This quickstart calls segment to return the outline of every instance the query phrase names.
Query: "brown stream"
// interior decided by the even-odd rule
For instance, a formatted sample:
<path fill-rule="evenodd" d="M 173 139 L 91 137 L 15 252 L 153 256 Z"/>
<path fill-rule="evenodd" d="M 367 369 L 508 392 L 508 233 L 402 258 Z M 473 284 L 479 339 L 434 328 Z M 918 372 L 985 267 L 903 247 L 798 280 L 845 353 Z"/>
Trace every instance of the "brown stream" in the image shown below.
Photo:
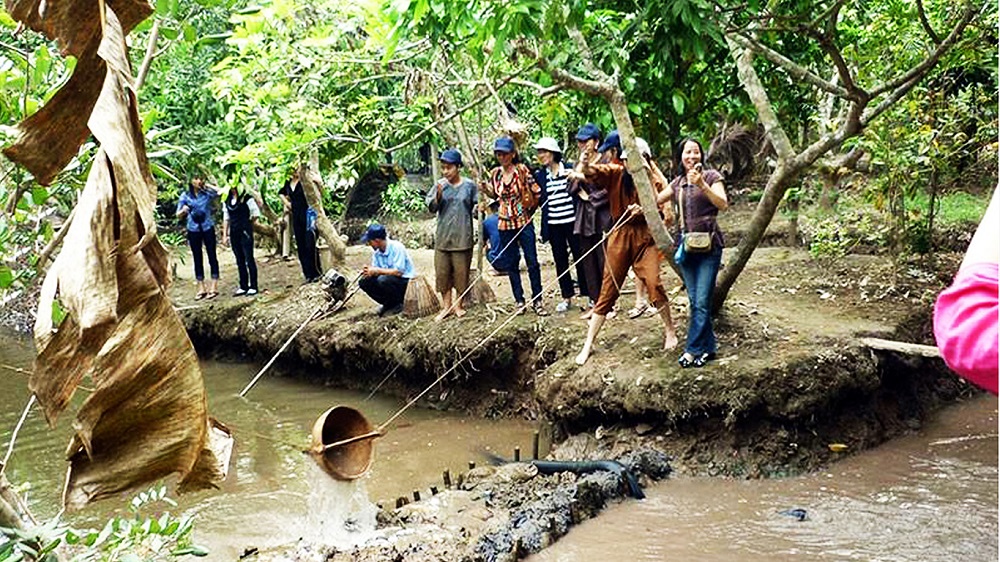
<path fill-rule="evenodd" d="M 585 522 L 544 552 L 528 559 L 534 562 L 593 560 L 624 561 L 651 560 L 747 561 L 766 560 L 990 561 L 998 558 L 998 454 L 996 397 L 982 397 L 945 409 L 920 431 L 836 463 L 828 470 L 797 478 L 749 481 L 682 477 L 669 479 L 647 489 L 647 500 L 618 503 L 591 521 Z M 237 441 L 229 477 L 220 490 L 180 496 L 176 510 L 196 514 L 196 541 L 211 550 L 210 560 L 235 560 L 246 546 L 263 548 L 300 539 L 345 543 L 363 540 L 374 523 L 373 501 L 386 501 L 440 484 L 443 469 L 458 474 L 485 449 L 509 456 L 516 445 L 529 454 L 535 425 L 529 422 L 484 420 L 448 413 L 410 408 L 378 443 L 371 473 L 354 484 L 337 483 L 325 476 L 301 450 L 308 445 L 308 433 L 317 416 L 333 404 L 344 404 L 359 409 L 374 425 L 384 421 L 403 404 L 398 400 L 324 388 L 269 374 L 242 400 L 236 396 L 259 366 L 209 361 L 202 363 L 212 414 L 233 428 Z M 58 511 L 59 495 L 66 467 L 61 455 L 69 436 L 69 415 L 50 431 L 36 406 L 20 433 L 6 473 L 13 484 L 22 486 L 37 517 L 50 517 Z M 6 452 L 10 437 L 28 397 L 25 376 L 0 367 L 0 456 Z M 79 527 L 98 526 L 111 513 L 124 513 L 129 497 L 100 502 L 69 518 Z M 29 369 L 32 355 L 28 342 L 0 334 L 0 363 Z M 807 519 L 801 522 L 778 512 L 792 508 L 806 509 Z"/>

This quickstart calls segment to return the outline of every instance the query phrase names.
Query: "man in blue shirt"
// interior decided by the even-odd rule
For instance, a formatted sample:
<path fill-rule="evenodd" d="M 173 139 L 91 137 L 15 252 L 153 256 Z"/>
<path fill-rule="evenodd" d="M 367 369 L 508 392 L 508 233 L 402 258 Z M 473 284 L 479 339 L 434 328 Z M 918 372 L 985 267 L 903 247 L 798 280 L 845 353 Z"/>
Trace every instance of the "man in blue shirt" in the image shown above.
<path fill-rule="evenodd" d="M 360 240 L 373 248 L 372 265 L 363 267 L 359 287 L 380 305 L 376 312 L 380 316 L 393 315 L 402 312 L 405 294 L 409 280 L 415 276 L 415 270 L 411 259 L 402 243 L 388 238 L 384 226 L 376 223 L 369 226 Z"/>

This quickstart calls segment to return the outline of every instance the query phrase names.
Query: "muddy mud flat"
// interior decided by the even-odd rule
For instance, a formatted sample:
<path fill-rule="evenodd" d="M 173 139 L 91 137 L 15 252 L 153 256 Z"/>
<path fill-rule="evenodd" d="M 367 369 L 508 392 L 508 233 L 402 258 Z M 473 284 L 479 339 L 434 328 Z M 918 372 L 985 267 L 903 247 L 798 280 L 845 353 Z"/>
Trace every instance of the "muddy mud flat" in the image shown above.
<path fill-rule="evenodd" d="M 587 328 L 577 313 L 517 316 L 493 337 L 489 335 L 515 312 L 506 277 L 486 277 L 499 301 L 470 308 L 468 316 L 435 324 L 431 318 L 375 317 L 373 302 L 360 293 L 339 313 L 311 322 L 288 347 L 271 376 L 293 376 L 320 384 L 413 398 L 463 358 L 457 368 L 422 398 L 421 406 L 467 412 L 486 417 L 514 417 L 551 422 L 558 443 L 549 457 L 564 460 L 621 459 L 646 483 L 670 472 L 627 460 L 632 456 L 664 458 L 677 473 L 746 478 L 786 476 L 810 471 L 919 427 L 938 407 L 977 392 L 948 371 L 941 360 L 870 349 L 861 341 L 865 336 L 932 345 L 930 316 L 935 295 L 950 282 L 961 255 L 938 256 L 937 262 L 895 263 L 881 256 L 852 255 L 833 262 L 816 262 L 804 250 L 759 248 L 717 320 L 720 357 L 704 369 L 680 369 L 675 352 L 662 353 L 662 328 L 657 318 L 628 319 L 624 313 L 608 321 L 589 362 L 581 368 L 572 363 Z M 533 553 L 565 533 L 564 525 L 590 516 L 608 502 L 626 498 L 620 480 L 606 474 L 537 476 L 512 486 L 502 470 L 495 478 L 487 473 L 477 489 L 449 491 L 403 507 L 383 506 L 379 527 L 387 534 L 370 544 L 343 552 L 316 545 L 298 545 L 280 555 L 297 559 L 372 560 L 506 560 Z M 225 298 L 196 303 L 183 279 L 173 286 L 174 300 L 200 353 L 212 353 L 264 361 L 327 299 L 318 284 L 299 285 L 297 263 L 274 259 L 259 265 L 270 289 L 255 299 Z M 687 304 L 678 279 L 665 267 L 662 277 L 671 295 L 674 318 L 683 341 Z M 370 249 L 352 246 L 342 271 L 350 273 L 368 262 Z M 419 273 L 432 273 L 432 251 L 411 249 Z M 618 307 L 621 312 L 633 304 L 629 282 Z M 550 259 L 543 258 L 543 284 L 554 278 Z M 517 534 L 526 525 L 539 532 L 530 536 Z M 542 507 L 534 503 L 539 497 L 551 500 Z"/>

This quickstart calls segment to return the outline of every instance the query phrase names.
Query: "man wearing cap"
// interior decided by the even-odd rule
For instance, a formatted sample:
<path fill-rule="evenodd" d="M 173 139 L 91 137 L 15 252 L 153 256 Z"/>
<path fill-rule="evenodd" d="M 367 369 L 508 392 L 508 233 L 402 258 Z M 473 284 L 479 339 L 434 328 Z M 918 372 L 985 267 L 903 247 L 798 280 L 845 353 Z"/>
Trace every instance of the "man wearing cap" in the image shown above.
<path fill-rule="evenodd" d="M 595 338 L 616 301 L 629 268 L 633 268 L 637 277 L 645 285 L 651 305 L 658 311 L 664 324 L 664 351 L 675 348 L 678 341 L 671 317 L 666 293 L 660 280 L 660 256 L 641 209 L 636 185 L 633 178 L 627 171 L 623 162 L 630 155 L 622 154 L 618 132 L 612 132 L 601 146 L 611 158 L 610 163 L 592 164 L 593 156 L 588 150 L 581 154 L 581 169 L 586 179 L 607 188 L 611 215 L 617 227 L 608 238 L 607 259 L 601 293 L 589 322 L 588 331 L 583 348 L 576 358 L 576 363 L 582 365 L 588 360 Z M 651 164 L 651 152 L 644 140 L 636 138 L 636 143 L 646 172 L 655 186 L 665 187 L 663 176 Z"/>
<path fill-rule="evenodd" d="M 602 243 L 604 233 L 610 230 L 611 224 L 606 189 L 586 180 L 579 170 L 581 163 L 577 163 L 577 174 L 571 174 L 568 189 L 577 202 L 574 220 L 573 232 L 579 239 L 580 253 L 584 256 L 580 263 L 582 271 L 580 286 L 581 292 L 589 297 L 591 307 L 599 299 L 605 261 L 605 253 Z M 576 136 L 579 153 L 583 154 L 586 149 L 595 154 L 596 149 L 601 143 L 601 131 L 595 124 L 587 123 L 579 129 Z M 581 318 L 588 319 L 593 312 L 588 309 Z"/>
<path fill-rule="evenodd" d="M 542 284 L 537 254 L 532 216 L 539 204 L 540 190 L 527 166 L 519 162 L 514 142 L 510 137 L 501 137 L 494 142 L 494 153 L 500 165 L 491 171 L 488 184 L 483 187 L 484 191 L 499 201 L 498 223 L 503 251 L 501 257 L 510 282 L 514 298 L 522 314 L 526 306 L 519 268 L 520 258 L 519 249 L 524 252 L 532 292 L 531 305 L 536 314 L 543 316 L 547 314 L 542 305 Z"/>
<path fill-rule="evenodd" d="M 452 314 L 459 318 L 467 313 L 462 306 L 462 298 L 468 286 L 473 246 L 473 231 L 472 216 L 477 200 L 477 187 L 472 181 L 461 176 L 462 156 L 458 150 L 446 149 L 439 157 L 443 178 L 434 184 L 426 195 L 425 200 L 429 210 L 437 214 L 437 224 L 435 238 L 435 267 L 436 287 L 442 296 L 442 310 L 434 319 L 440 321 Z M 452 288 L 458 294 L 453 304 Z"/>
<path fill-rule="evenodd" d="M 401 242 L 388 239 L 384 226 L 376 223 L 369 225 L 361 240 L 373 249 L 372 265 L 363 267 L 359 287 L 380 305 L 376 311 L 379 316 L 398 314 L 403 311 L 403 303 L 408 283 L 415 275 L 413 263 L 405 248 Z"/>
<path fill-rule="evenodd" d="M 536 182 L 540 188 L 540 205 L 542 210 L 541 231 L 541 240 L 550 244 L 560 288 L 560 292 L 563 300 L 556 307 L 556 312 L 566 312 L 572 304 L 572 298 L 575 294 L 573 278 L 568 273 L 570 252 L 576 264 L 577 278 L 579 282 L 581 295 L 587 295 L 586 282 L 583 272 L 583 265 L 578 261 L 581 254 L 578 236 L 573 233 L 574 228 L 576 199 L 570 195 L 567 184 L 569 175 L 572 170 L 572 163 L 562 163 L 562 151 L 556 139 L 549 137 L 542 137 L 535 145 L 539 163 L 543 166 L 534 172 Z"/>

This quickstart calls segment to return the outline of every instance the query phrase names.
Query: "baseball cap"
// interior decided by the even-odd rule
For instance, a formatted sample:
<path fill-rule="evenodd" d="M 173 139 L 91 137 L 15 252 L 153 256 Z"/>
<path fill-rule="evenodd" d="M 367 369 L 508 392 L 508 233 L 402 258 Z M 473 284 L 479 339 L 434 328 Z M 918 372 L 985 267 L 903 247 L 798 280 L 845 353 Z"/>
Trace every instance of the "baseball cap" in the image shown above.
<path fill-rule="evenodd" d="M 462 165 L 462 157 L 460 152 L 456 149 L 447 149 L 441 153 L 439 157 L 439 161 L 460 166 Z"/>
<path fill-rule="evenodd" d="M 511 153 L 515 152 L 515 145 L 513 139 L 509 137 L 501 137 L 495 140 L 494 147 L 494 152 L 502 152 Z"/>
<path fill-rule="evenodd" d="M 588 123 L 579 128 L 576 137 L 577 141 L 585 141 L 593 139 L 600 140 L 601 136 L 601 131 L 594 123 Z"/>
<path fill-rule="evenodd" d="M 614 130 L 609 133 L 607 137 L 604 141 L 598 148 L 598 152 L 603 152 L 613 147 L 621 149 L 620 139 L 619 134 L 617 130 Z"/>
<path fill-rule="evenodd" d="M 383 239 L 387 238 L 386 230 L 384 226 L 377 223 L 373 223 L 367 227 L 366 231 L 361 238 L 361 242 L 368 242 L 372 240 Z"/>

